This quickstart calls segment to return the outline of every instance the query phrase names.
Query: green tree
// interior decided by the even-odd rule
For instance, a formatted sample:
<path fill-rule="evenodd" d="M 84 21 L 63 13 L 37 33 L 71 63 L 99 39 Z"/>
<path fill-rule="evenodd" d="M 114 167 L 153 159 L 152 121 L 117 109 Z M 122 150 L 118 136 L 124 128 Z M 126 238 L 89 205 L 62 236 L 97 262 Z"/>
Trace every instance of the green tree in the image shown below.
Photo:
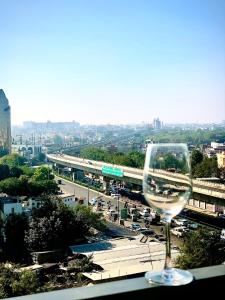
<path fill-rule="evenodd" d="M 7 155 L 1 158 L 0 161 L 1 164 L 6 164 L 10 167 L 16 167 L 21 166 L 25 164 L 26 160 L 24 157 L 20 156 L 17 154 L 9 154 L 11 155 Z"/>
<path fill-rule="evenodd" d="M 193 150 L 191 154 L 191 166 L 193 170 L 194 170 L 197 165 L 203 161 L 203 154 L 198 150 Z"/>
<path fill-rule="evenodd" d="M 32 175 L 32 178 L 33 180 L 37 181 L 50 180 L 54 179 L 54 175 L 52 174 L 52 170 L 50 168 L 43 166 L 39 167 L 35 170 L 33 177 Z"/>
<path fill-rule="evenodd" d="M 216 231 L 208 231 L 204 228 L 200 229 L 190 233 L 186 237 L 183 245 L 181 248 L 181 255 L 177 258 L 176 263 L 178 267 L 184 269 L 188 269 L 204 267 L 213 265 L 220 264 L 225 261 L 225 244 L 221 241 L 220 237 L 220 233 Z"/>
<path fill-rule="evenodd" d="M 56 199 L 57 200 L 46 200 L 44 206 L 39 209 L 34 210 L 33 214 L 29 221 L 29 227 L 25 235 L 25 240 L 28 246 L 29 250 L 34 251 L 38 251 L 51 250 L 57 248 L 63 248 L 76 242 L 76 240 L 84 237 L 84 235 L 88 234 L 91 227 L 100 228 L 104 226 L 98 223 L 103 223 L 102 218 L 97 214 L 95 214 L 88 209 L 77 207 L 76 209 L 72 209 L 64 205 Z"/>
<path fill-rule="evenodd" d="M 25 243 L 24 239 L 25 235 L 25 230 L 27 230 L 28 226 L 28 221 L 27 217 L 23 214 L 12 214 L 7 217 L 5 224 L 5 233 L 6 239 L 5 250 L 5 254 L 6 258 L 10 261 L 16 262 L 20 262 L 25 259 L 27 258 L 27 252 Z"/>
<path fill-rule="evenodd" d="M 18 271 L 19 267 L 18 265 L 12 264 L 8 265 L 2 264 L 0 266 L 0 297 L 1 299 L 6 298 L 25 295 L 28 294 L 32 294 L 41 291 L 41 286 L 40 281 L 36 273 L 33 272 L 28 270 L 22 270 Z"/>
<path fill-rule="evenodd" d="M 0 164 L 0 180 L 3 180 L 9 177 L 10 177 L 10 170 L 8 165 L 4 164 Z"/>
<path fill-rule="evenodd" d="M 0 148 L 0 157 L 2 157 L 6 155 L 8 155 L 8 150 L 1 147 Z"/>
<path fill-rule="evenodd" d="M 23 195 L 23 187 L 21 181 L 17 178 L 11 177 L 13 178 L 8 178 L 4 180 L 0 181 L 0 192 L 5 193 L 11 196 L 14 196 Z"/>
<path fill-rule="evenodd" d="M 23 170 L 21 168 L 14 166 L 15 167 L 11 167 L 10 170 L 10 177 L 15 177 L 19 178 L 23 173 Z"/>

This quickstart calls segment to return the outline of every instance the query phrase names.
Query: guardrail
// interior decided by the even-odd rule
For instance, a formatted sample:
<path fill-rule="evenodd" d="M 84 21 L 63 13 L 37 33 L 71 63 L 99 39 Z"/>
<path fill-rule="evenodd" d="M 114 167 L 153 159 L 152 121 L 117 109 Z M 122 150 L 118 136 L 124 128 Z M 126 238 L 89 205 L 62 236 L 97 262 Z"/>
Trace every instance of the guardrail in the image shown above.
<path fill-rule="evenodd" d="M 157 285 L 152 285 L 147 282 L 144 277 L 129 279 L 97 284 L 95 285 L 49 292 L 12 298 L 7 298 L 14 300 L 58 300 L 64 299 L 68 300 L 87 299 L 146 299 L 182 299 L 188 297 L 193 297 L 195 295 L 205 295 L 214 293 L 222 296 L 225 279 L 225 265 L 217 265 L 219 266 L 214 266 L 190 270 L 194 277 L 194 281 L 187 285 L 172 287 L 168 287 Z M 217 293 L 221 290 L 221 294 Z"/>

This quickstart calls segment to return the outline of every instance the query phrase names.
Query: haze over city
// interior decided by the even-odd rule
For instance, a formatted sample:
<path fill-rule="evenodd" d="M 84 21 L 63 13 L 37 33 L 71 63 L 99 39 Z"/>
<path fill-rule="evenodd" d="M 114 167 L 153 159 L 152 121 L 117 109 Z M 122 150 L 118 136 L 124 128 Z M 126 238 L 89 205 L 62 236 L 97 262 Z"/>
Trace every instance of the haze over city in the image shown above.
<path fill-rule="evenodd" d="M 22 1 L 1 1 L 0 37 L 2 45 L 0 51 L 0 84 L 10 102 L 12 110 L 12 124 L 21 124 L 25 120 L 42 121 L 75 121 L 92 124 L 110 123 L 114 124 L 129 123 L 150 122 L 157 116 L 166 123 L 179 123 L 194 122 L 201 123 L 220 122 L 224 119 L 225 105 L 225 2 L 204 0 L 183 2 L 177 1 L 64 1 Z"/>

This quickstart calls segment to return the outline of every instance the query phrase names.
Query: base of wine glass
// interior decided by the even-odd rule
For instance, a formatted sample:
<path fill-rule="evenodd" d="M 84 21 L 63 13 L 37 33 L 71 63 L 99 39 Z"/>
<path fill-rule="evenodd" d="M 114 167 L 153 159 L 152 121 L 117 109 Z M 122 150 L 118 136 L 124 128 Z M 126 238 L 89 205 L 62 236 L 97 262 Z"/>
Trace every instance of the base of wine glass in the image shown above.
<path fill-rule="evenodd" d="M 168 286 L 174 286 L 185 285 L 193 281 L 193 275 L 188 271 L 173 268 L 169 270 L 164 270 L 160 272 L 149 272 L 145 273 L 145 278 L 149 283 L 153 283 Z"/>

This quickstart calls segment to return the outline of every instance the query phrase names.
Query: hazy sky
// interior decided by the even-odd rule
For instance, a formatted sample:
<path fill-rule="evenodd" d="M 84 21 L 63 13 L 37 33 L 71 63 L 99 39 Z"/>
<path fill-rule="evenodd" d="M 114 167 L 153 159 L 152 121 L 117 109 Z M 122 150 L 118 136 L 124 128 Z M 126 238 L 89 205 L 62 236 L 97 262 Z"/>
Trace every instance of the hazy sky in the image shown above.
<path fill-rule="evenodd" d="M 165 122 L 219 122 L 225 118 L 225 0 L 118 0 L 4 0 L 0 0 L 0 88 L 4 89 L 12 109 L 12 124 L 18 124 L 25 120 L 44 121 L 69 121 L 74 120 L 84 123 L 125 123 L 152 122 L 153 117 L 158 117 Z"/>

